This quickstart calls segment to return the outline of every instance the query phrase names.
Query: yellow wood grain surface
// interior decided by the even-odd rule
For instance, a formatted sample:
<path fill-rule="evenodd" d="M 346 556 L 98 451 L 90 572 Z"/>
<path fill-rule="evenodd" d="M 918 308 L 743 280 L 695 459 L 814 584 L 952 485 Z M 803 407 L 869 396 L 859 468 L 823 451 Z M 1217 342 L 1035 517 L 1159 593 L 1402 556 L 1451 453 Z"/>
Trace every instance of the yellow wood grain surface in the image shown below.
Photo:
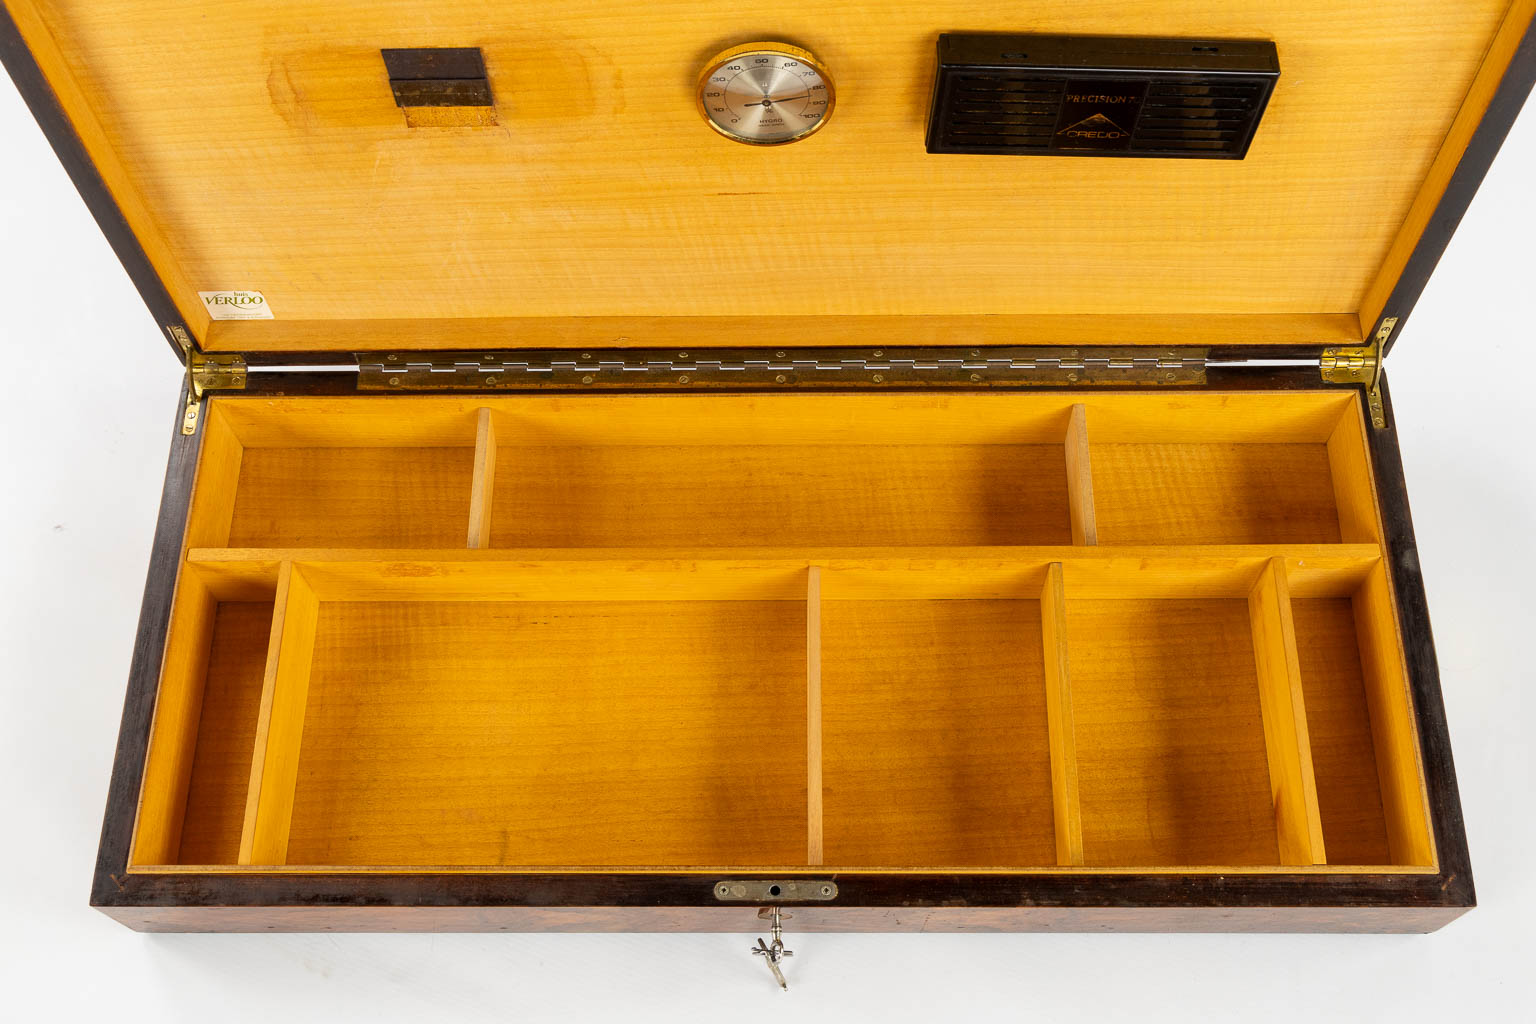
<path fill-rule="evenodd" d="M 879 445 L 595 447 L 507 447 L 502 450 L 492 525 L 493 544 L 519 547 L 753 546 L 819 543 L 834 545 L 973 545 L 1070 543 L 1062 446 L 1058 445 Z"/>
<path fill-rule="evenodd" d="M 1363 680 L 1360 651 L 1350 602 L 1346 597 L 1293 600 L 1292 605 L 1319 807 L 1328 857 L 1333 864 L 1368 864 L 1389 862 L 1391 858 Z"/>
<path fill-rule="evenodd" d="M 235 503 L 239 492 L 240 473 L 244 454 L 243 446 L 219 406 L 208 404 L 204 422 L 202 444 L 189 512 L 185 540 L 189 547 L 221 547 L 231 543 L 230 532 Z"/>
<path fill-rule="evenodd" d="M 1067 608 L 1085 859 L 1087 865 L 1203 863 L 1278 864 L 1276 834 L 1247 603 L 1241 600 L 1080 601 L 1069 593 Z"/>
<path fill-rule="evenodd" d="M 1039 608 L 1036 601 L 921 601 L 863 602 L 828 600 L 823 605 L 823 699 L 825 818 L 825 857 L 828 864 L 898 865 L 919 862 L 960 866 L 1050 864 L 1056 861 Z"/>
<path fill-rule="evenodd" d="M 1363 406 L 1344 413 L 1328 442 L 1328 456 L 1338 514 L 1340 537 L 1346 542 L 1377 543 L 1382 535 L 1375 484 L 1366 438 Z"/>
<path fill-rule="evenodd" d="M 803 863 L 806 856 L 805 653 L 803 605 L 792 602 L 688 603 L 639 602 L 606 604 L 331 604 L 322 606 L 287 857 L 289 864 L 507 864 Z"/>
<path fill-rule="evenodd" d="M 191 778 L 179 848 L 179 862 L 189 864 L 236 863 L 250 784 L 252 754 L 263 685 L 263 674 L 273 615 L 271 602 L 221 603 L 214 621 Z"/>
<path fill-rule="evenodd" d="M 1095 502 L 1101 544 L 1272 543 L 1333 543 L 1341 540 L 1327 448 L 1319 444 L 1240 444 L 1094 444 L 1093 451 Z"/>
<path fill-rule="evenodd" d="M 1379 780 L 1393 861 L 1403 864 L 1428 864 L 1436 861 L 1420 755 L 1414 708 L 1403 661 L 1403 650 L 1386 567 L 1380 564 L 1371 571 L 1352 601 Z"/>
<path fill-rule="evenodd" d="M 1032 391 L 738 394 L 578 394 L 370 395 L 331 397 L 216 395 L 209 400 L 246 448 L 415 447 L 473 447 L 480 408 L 492 408 L 503 444 L 529 447 L 853 445 L 1063 445 L 1071 406 L 1084 405 L 1092 443 L 1327 443 L 1347 409 L 1358 404 L 1357 394 L 1345 389 L 1275 392 L 1152 390 L 1133 392 L 1077 392 L 1065 389 Z"/>
<path fill-rule="evenodd" d="M 206 674 L 217 609 L 214 594 L 196 574 L 184 573 L 178 581 L 151 729 L 150 755 L 146 760 L 134 837 L 132 860 L 141 863 L 169 862 L 177 856 L 196 750 Z"/>
<path fill-rule="evenodd" d="M 300 448 L 246 448 L 229 533 L 231 545 L 389 544 L 402 542 L 435 546 L 464 546 L 474 471 L 474 448 L 364 448 L 342 449 Z"/>
<path fill-rule="evenodd" d="M 601 0 L 529 7 L 502 2 L 447 8 L 414 0 L 297 0 L 210 8 L 193 0 L 8 0 L 76 112 L 100 122 L 86 139 L 125 205 L 183 306 L 198 306 L 195 290 L 261 289 L 278 317 L 321 326 L 280 340 L 280 321 L 237 325 L 254 347 L 336 347 L 328 321 L 801 314 L 944 316 L 970 312 L 1049 316 L 1358 315 L 1410 212 L 1444 145 L 1454 154 L 1464 139 L 1450 130 L 1470 90 L 1473 110 L 1487 99 L 1478 71 L 1509 5 L 1508 0 L 1404 0 L 1388 12 L 1369 2 L 1149 0 L 1098 7 L 1046 0 L 1022 12 L 951 0 L 895 7 L 844 0 L 780 3 L 771 17 L 694 0 L 640 6 Z M 1247 159 L 1240 161 L 929 157 L 922 146 L 938 31 L 957 29 L 1265 38 L 1277 41 L 1283 74 Z M 815 49 L 839 81 L 838 111 L 826 130 L 801 145 L 766 150 L 729 144 L 701 124 L 691 91 L 701 61 L 718 48 L 768 31 Z M 411 128 L 393 102 L 378 50 L 390 46 L 481 46 L 500 122 L 488 128 Z M 1233 344 L 1270 341 L 1262 328 L 1225 339 Z M 414 344 L 439 348 L 429 333 L 414 332 Z"/>
<path fill-rule="evenodd" d="M 1359 319 L 1356 313 L 1305 313 L 1231 314 L 1189 312 L 1181 314 L 1082 313 L 1065 314 L 825 315 L 776 315 L 771 336 L 764 337 L 762 316 L 512 316 L 445 319 L 214 321 L 203 344 L 205 351 L 294 351 L 407 352 L 415 350 L 652 348 L 694 352 L 727 343 L 769 343 L 790 348 L 815 345 L 883 350 L 889 346 L 1142 345 L 1222 345 L 1255 342 L 1301 345 L 1360 345 Z"/>

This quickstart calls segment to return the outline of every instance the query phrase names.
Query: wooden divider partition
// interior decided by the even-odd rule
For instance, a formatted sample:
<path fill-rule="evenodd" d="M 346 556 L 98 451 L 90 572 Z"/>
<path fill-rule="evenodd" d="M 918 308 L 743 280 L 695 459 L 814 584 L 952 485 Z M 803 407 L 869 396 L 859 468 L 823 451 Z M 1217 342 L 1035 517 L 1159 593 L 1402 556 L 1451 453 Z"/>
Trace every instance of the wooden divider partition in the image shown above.
<path fill-rule="evenodd" d="M 491 547 L 491 530 L 497 454 L 497 443 L 492 410 L 483 407 L 477 414 L 476 451 L 470 500 L 468 541 L 467 548 L 482 549 Z"/>
<path fill-rule="evenodd" d="M 1270 559 L 1248 596 L 1261 707 L 1282 863 L 1298 865 L 1326 864 L 1324 844 L 1285 565 L 1281 558 Z"/>
<path fill-rule="evenodd" d="M 821 582 L 823 569 L 818 565 L 810 565 L 807 571 L 807 608 L 806 612 L 807 726 L 806 748 L 807 776 L 807 865 L 816 866 L 824 863 L 824 804 L 823 779 Z"/>
<path fill-rule="evenodd" d="M 1073 635 L 1069 612 L 1075 602 L 1157 600 L 1246 601 L 1273 817 L 1276 866 L 1328 870 L 1324 811 L 1314 766 L 1293 599 L 1350 598 L 1359 642 L 1361 672 L 1390 850 L 1389 870 L 1424 870 L 1434 863 L 1401 660 L 1369 490 L 1350 476 L 1363 470 L 1356 411 L 1307 430 L 1327 449 L 1344 544 L 1101 546 L 1089 429 L 1093 413 L 1081 402 L 1063 407 L 1062 462 L 1071 545 L 873 547 L 522 549 L 491 533 L 497 469 L 518 457 L 498 435 L 497 409 L 473 409 L 475 443 L 465 549 L 228 548 L 243 448 L 232 432 L 212 430 L 204 452 L 172 634 L 205 639 L 173 646 L 166 665 L 136 839 L 134 864 L 147 870 L 176 863 L 213 616 L 222 600 L 271 600 L 274 608 L 236 863 L 254 868 L 286 865 L 313 656 L 326 602 L 549 601 L 800 601 L 805 603 L 805 865 L 855 867 L 839 860 L 827 844 L 823 665 L 824 601 L 1038 601 L 1055 867 L 1090 871 L 1096 863 L 1079 761 L 1082 732 L 1074 711 L 1073 650 L 1099 638 Z M 1121 438 L 1136 429 L 1137 410 L 1122 404 L 1104 417 Z M 1167 864 L 1149 870 L 1233 871 L 1230 864 Z M 448 432 L 447 418 L 428 429 Z"/>
<path fill-rule="evenodd" d="M 238 863 L 285 863 L 314 644 L 319 614 L 319 601 L 315 591 L 291 561 L 280 564 L 271 640 L 264 679 Z"/>
<path fill-rule="evenodd" d="M 1051 756 L 1054 827 L 1058 864 L 1076 866 L 1084 865 L 1082 818 L 1078 790 L 1078 770 L 1073 719 L 1063 569 L 1060 561 L 1049 564 L 1040 598 L 1045 671 L 1048 732 Z"/>

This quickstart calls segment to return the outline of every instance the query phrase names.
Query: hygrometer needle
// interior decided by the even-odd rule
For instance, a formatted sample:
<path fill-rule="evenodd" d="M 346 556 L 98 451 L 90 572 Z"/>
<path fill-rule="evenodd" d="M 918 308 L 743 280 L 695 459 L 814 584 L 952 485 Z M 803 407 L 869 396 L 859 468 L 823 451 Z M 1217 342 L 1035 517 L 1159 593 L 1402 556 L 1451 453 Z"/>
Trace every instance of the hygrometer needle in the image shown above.
<path fill-rule="evenodd" d="M 744 104 L 744 106 L 756 106 L 760 105 L 787 102 L 804 98 L 808 98 L 809 93 L 797 96 L 785 97 L 777 99 L 770 97 L 765 97 L 763 101 Z"/>

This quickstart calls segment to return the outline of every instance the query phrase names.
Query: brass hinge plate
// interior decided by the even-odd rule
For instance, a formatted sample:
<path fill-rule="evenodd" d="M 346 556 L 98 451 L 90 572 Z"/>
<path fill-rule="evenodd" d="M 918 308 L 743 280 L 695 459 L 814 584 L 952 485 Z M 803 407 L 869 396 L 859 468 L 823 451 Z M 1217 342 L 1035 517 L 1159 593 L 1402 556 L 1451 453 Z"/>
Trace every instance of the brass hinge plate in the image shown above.
<path fill-rule="evenodd" d="M 186 399 L 181 428 L 182 435 L 193 435 L 197 431 L 203 399 L 207 392 L 213 390 L 244 390 L 248 377 L 248 367 L 245 359 L 237 354 L 204 354 L 197 349 L 187 331 L 179 325 L 170 325 L 166 329 L 184 351 L 187 373 Z"/>
<path fill-rule="evenodd" d="M 1372 425 L 1379 430 L 1387 426 L 1380 388 L 1384 348 L 1398 322 L 1398 317 L 1385 318 L 1370 344 L 1363 347 L 1332 347 L 1324 349 L 1320 360 L 1322 380 L 1337 384 L 1357 384 L 1365 387 Z"/>
<path fill-rule="evenodd" d="M 760 389 L 1032 386 L 1157 385 L 1204 385 L 1207 349 L 1001 347 L 997 348 L 815 349 L 720 349 L 689 351 L 644 349 L 574 350 L 532 350 L 480 353 L 360 353 L 358 389 L 387 391 L 446 390 Z"/>

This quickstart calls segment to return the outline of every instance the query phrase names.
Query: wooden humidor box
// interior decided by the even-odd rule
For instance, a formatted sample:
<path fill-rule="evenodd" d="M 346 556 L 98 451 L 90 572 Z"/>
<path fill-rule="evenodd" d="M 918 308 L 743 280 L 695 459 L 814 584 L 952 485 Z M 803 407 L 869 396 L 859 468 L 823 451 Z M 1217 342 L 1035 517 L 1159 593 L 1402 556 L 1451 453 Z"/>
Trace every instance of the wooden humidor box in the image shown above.
<path fill-rule="evenodd" d="M 792 929 L 1433 930 L 1474 905 L 1473 886 L 1383 360 L 1536 76 L 1533 0 L 1406 4 L 1388 21 L 1373 4 L 1155 4 L 1090 20 L 1069 2 L 1035 5 L 1029 29 L 1275 41 L 1282 73 L 1245 160 L 1215 161 L 936 156 L 922 150 L 934 40 L 940 29 L 1019 30 L 1005 15 L 947 2 L 891 13 L 855 4 L 781 4 L 782 35 L 810 44 L 839 75 L 837 119 L 804 144 L 771 150 L 732 145 L 698 123 L 691 78 L 706 55 L 758 27 L 692 2 L 657 13 L 597 0 L 531 13 L 509 3 L 504 24 L 423 4 L 284 3 L 216 10 L 124 0 L 3 0 L 0 55 L 187 368 L 91 900 L 126 925 L 150 930 L 605 929 L 757 930 L 763 907 L 790 907 Z M 411 118 L 394 103 L 380 49 L 478 46 L 495 108 Z M 259 293 L 272 319 L 228 319 L 202 294 Z"/>

